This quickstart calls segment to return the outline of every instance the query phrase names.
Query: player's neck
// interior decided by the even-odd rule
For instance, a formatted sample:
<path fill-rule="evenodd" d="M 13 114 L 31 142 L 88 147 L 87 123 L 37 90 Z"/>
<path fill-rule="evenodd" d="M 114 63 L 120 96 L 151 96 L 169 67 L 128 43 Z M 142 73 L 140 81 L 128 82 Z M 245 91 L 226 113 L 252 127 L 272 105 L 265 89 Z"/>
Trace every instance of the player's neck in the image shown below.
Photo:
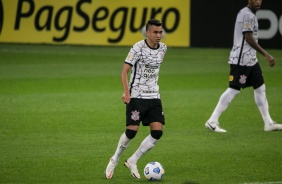
<path fill-rule="evenodd" d="M 246 6 L 249 8 L 255 15 L 257 11 L 257 10 L 253 8 L 249 5 Z"/>
<path fill-rule="evenodd" d="M 148 46 L 153 49 L 157 49 L 159 45 L 159 43 L 155 44 L 148 39 L 145 40 Z"/>

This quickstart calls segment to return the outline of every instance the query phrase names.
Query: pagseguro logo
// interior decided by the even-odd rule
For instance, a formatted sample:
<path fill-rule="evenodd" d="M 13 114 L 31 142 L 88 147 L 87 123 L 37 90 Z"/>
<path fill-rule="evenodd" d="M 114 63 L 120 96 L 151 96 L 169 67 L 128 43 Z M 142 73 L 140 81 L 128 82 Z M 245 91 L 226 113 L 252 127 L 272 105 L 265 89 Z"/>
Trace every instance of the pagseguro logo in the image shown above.
<path fill-rule="evenodd" d="M 4 16 L 4 11 L 3 7 L 2 0 L 0 0 L 0 36 L 2 31 L 3 26 Z"/>

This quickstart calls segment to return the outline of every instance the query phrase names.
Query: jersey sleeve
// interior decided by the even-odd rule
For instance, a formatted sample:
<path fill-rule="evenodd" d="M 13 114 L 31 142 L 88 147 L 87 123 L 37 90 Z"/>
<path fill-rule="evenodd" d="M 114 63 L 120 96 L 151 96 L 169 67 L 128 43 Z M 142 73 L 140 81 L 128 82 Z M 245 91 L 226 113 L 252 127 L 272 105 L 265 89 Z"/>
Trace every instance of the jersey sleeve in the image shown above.
<path fill-rule="evenodd" d="M 164 43 L 163 45 L 164 49 L 164 55 L 167 51 L 167 47 Z"/>
<path fill-rule="evenodd" d="M 135 65 L 136 62 L 140 59 L 141 47 L 137 42 L 135 45 L 133 45 L 128 54 L 125 60 L 125 63 L 129 64 L 131 66 Z"/>
<path fill-rule="evenodd" d="M 248 13 L 244 15 L 242 22 L 243 23 L 242 26 L 242 33 L 247 32 L 251 32 L 255 31 L 253 29 L 254 25 L 253 27 L 254 20 L 254 16 L 252 14 Z"/>

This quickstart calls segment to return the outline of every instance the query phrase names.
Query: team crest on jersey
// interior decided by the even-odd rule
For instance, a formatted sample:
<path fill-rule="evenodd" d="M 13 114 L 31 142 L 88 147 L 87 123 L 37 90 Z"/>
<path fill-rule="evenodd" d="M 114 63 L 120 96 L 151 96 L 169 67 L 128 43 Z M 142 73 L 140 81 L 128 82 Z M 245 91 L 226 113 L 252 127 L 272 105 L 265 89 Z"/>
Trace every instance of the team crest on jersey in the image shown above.
<path fill-rule="evenodd" d="M 140 112 L 139 112 L 135 110 L 135 111 L 130 112 L 132 113 L 131 118 L 132 120 L 136 121 L 140 119 L 140 114 L 139 116 Z"/>
<path fill-rule="evenodd" d="M 229 76 L 229 81 L 233 81 L 234 80 L 234 76 L 232 75 Z"/>
<path fill-rule="evenodd" d="M 162 52 L 159 52 L 159 55 L 162 60 L 164 57 L 164 52 L 160 51 Z"/>
<path fill-rule="evenodd" d="M 244 75 L 240 75 L 240 77 L 239 81 L 241 84 L 245 84 L 246 82 L 246 78 L 248 78 Z"/>

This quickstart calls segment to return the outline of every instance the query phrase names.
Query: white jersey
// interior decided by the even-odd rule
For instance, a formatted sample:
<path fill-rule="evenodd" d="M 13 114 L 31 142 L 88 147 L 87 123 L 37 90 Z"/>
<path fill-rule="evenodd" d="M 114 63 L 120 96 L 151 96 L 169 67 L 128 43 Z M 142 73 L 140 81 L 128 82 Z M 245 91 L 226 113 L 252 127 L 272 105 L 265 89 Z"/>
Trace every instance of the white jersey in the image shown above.
<path fill-rule="evenodd" d="M 148 46 L 145 40 L 142 40 L 133 45 L 129 52 L 125 62 L 126 63 L 132 66 L 132 69 L 129 84 L 131 98 L 157 99 L 161 98 L 160 97 L 158 82 L 160 66 L 163 61 L 164 56 L 167 50 L 167 46 L 164 43 L 160 42 L 158 48 L 154 49 Z"/>
<path fill-rule="evenodd" d="M 252 32 L 253 34 L 254 39 L 258 42 L 258 21 L 256 15 L 247 7 L 245 7 L 238 13 L 235 25 L 233 45 L 233 47 L 230 53 L 230 55 L 228 63 L 231 64 L 238 64 L 238 60 L 241 66 L 251 66 L 255 65 L 258 61 L 256 55 L 256 50 L 251 47 L 246 41 L 243 34 L 245 32 Z"/>

